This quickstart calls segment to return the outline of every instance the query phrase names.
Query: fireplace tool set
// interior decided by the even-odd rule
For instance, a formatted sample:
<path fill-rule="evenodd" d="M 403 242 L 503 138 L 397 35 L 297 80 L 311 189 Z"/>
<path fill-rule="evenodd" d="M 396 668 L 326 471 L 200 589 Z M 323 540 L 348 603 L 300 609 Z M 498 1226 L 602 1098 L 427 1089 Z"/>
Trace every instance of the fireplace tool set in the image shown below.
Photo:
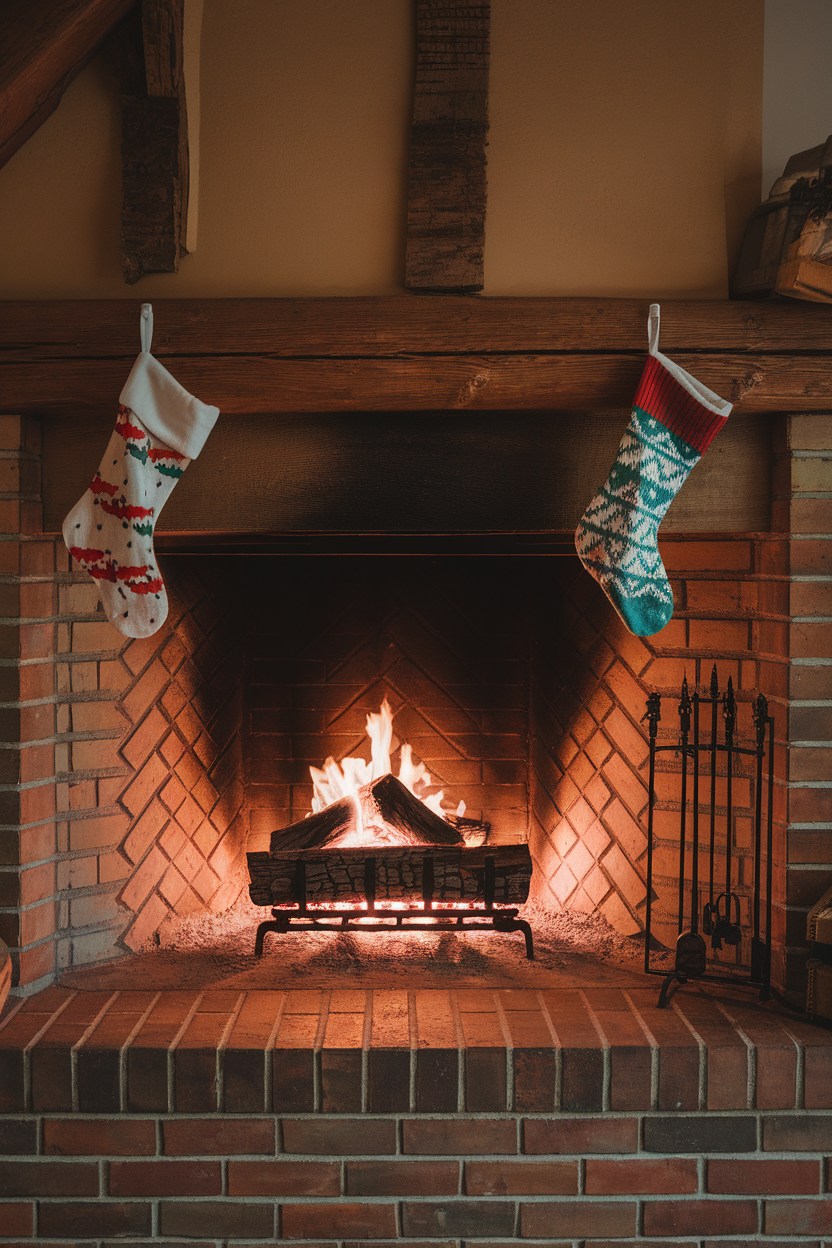
<path fill-rule="evenodd" d="M 720 693 L 716 666 L 713 666 L 708 697 L 695 690 L 691 696 L 685 677 L 678 706 L 679 738 L 675 744 L 657 743 L 662 698 L 654 693 L 648 698 L 645 716 L 649 733 L 649 782 L 645 972 L 664 976 L 657 1006 L 664 1008 L 672 983 L 684 984 L 693 979 L 739 983 L 760 987 L 760 1001 L 770 996 L 773 787 L 773 724 L 766 698 L 760 693 L 753 702 L 755 745 L 742 747 L 738 731 L 738 708 L 731 677 L 724 692 Z M 651 966 L 651 931 L 653 912 L 655 839 L 654 832 L 656 755 L 667 751 L 681 756 L 677 936 L 673 971 Z M 744 757 L 753 760 L 753 805 L 751 841 L 752 886 L 740 885 L 743 861 L 735 841 L 734 780 Z M 717 805 L 717 776 L 725 780 L 725 806 Z M 724 949 L 736 951 L 731 966 L 718 960 Z M 707 876 L 700 880 L 700 854 L 707 855 Z M 743 914 L 745 903 L 750 901 L 750 912 Z M 767 794 L 763 819 L 763 788 Z"/>

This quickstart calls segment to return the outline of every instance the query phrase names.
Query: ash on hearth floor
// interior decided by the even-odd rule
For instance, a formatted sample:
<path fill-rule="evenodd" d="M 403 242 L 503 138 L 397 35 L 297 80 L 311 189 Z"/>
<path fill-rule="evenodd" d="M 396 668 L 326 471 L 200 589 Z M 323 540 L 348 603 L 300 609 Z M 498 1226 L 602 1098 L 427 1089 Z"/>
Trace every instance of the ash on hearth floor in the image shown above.
<path fill-rule="evenodd" d="M 294 933 L 276 938 L 260 960 L 254 956 L 254 934 L 263 912 L 243 897 L 223 915 L 178 920 L 162 929 L 159 945 L 151 941 L 139 951 L 104 963 L 65 972 L 60 983 L 74 988 L 112 990 L 128 987 L 160 990 L 173 988 L 262 990 L 363 985 L 376 988 L 525 987 L 538 989 L 595 986 L 654 987 L 657 994 L 660 981 L 643 973 L 643 939 L 622 937 L 599 915 L 552 914 L 530 904 L 520 909 L 535 931 L 535 962 L 527 962 L 522 935 L 447 934 L 378 932 Z"/>

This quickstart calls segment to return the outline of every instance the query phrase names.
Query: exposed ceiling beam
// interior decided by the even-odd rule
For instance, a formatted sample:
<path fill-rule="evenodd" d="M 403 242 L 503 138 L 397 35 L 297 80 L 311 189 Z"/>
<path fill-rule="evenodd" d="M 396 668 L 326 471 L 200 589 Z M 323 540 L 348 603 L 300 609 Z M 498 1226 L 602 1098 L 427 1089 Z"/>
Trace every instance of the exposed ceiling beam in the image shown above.
<path fill-rule="evenodd" d="M 414 290 L 449 293 L 473 293 L 482 290 L 484 230 L 486 206 L 486 142 L 487 138 L 490 40 L 490 3 L 486 0 L 464 5 L 443 0 L 417 0 L 417 51 L 407 215 L 406 286 Z"/>
<path fill-rule="evenodd" d="M 189 187 L 189 157 L 187 113 L 183 67 L 184 0 L 141 0 L 110 42 L 122 88 L 122 151 L 123 187 L 121 251 L 124 280 L 131 285 L 148 272 L 176 272 L 182 255 L 187 254 L 186 240 Z"/>
<path fill-rule="evenodd" d="M 0 168 L 24 144 L 56 108 L 64 92 L 116 24 L 130 9 L 136 0 L 0 0 L 0 29 L 3 33 L 0 49 Z"/>

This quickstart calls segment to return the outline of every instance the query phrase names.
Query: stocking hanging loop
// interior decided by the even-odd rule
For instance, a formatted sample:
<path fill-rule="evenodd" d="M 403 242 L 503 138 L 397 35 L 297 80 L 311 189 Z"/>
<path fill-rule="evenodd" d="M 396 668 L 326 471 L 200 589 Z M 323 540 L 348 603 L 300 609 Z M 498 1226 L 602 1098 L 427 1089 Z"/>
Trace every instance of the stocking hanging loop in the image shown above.
<path fill-rule="evenodd" d="M 142 351 L 149 353 L 151 349 L 153 329 L 153 315 L 152 306 L 149 302 L 141 305 L 140 329 L 141 343 Z"/>
<path fill-rule="evenodd" d="M 658 354 L 660 326 L 660 305 L 655 303 L 650 305 L 649 313 L 648 332 L 648 338 L 649 354 L 653 356 Z"/>

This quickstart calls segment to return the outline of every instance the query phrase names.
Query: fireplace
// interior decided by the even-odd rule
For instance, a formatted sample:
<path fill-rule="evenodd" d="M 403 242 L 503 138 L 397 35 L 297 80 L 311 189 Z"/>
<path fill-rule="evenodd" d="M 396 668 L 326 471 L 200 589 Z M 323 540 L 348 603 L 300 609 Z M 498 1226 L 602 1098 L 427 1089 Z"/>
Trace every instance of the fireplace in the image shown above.
<path fill-rule="evenodd" d="M 6 632 L 22 705 L 18 745 L 7 751 L 10 849 L 3 896 L 4 934 L 15 953 L 20 990 L 30 992 L 62 970 L 140 948 L 176 916 L 223 912 L 246 886 L 245 852 L 267 850 L 271 833 L 303 818 L 310 808 L 309 767 L 357 750 L 366 716 L 390 697 L 397 740 L 408 741 L 452 803 L 490 825 L 489 844 L 528 843 L 534 867 L 531 895 L 551 912 L 598 913 L 624 935 L 643 931 L 645 910 L 646 698 L 651 691 L 676 696 L 683 678 L 704 687 L 715 659 L 742 701 L 765 692 L 777 724 L 775 982 L 801 993 L 801 918 L 830 875 L 822 845 L 823 792 L 811 777 L 824 730 L 812 706 L 824 665 L 789 649 L 813 650 L 809 578 L 823 574 L 822 506 L 810 468 L 823 447 L 822 416 L 768 416 L 779 402 L 724 341 L 752 351 L 763 330 L 730 305 L 707 305 L 713 326 L 679 308 L 679 351 L 711 349 L 699 372 L 740 402 L 721 446 L 702 463 L 668 518 L 662 551 L 677 597 L 674 620 L 654 639 L 631 637 L 571 552 L 569 524 L 612 458 L 623 418 L 621 408 L 640 368 L 644 308 L 636 301 L 403 301 L 373 301 L 237 301 L 170 307 L 170 334 L 157 310 L 158 351 L 177 354 L 179 375 L 194 391 L 212 387 L 230 423 L 180 484 L 164 516 L 157 548 L 172 600 L 170 620 L 154 638 L 128 644 L 101 618 L 94 585 L 72 568 L 54 532 L 89 474 L 89 447 L 100 444 L 132 337 L 123 308 L 78 309 L 72 340 L 33 304 L 19 313 L 53 366 L 32 366 L 11 320 L 6 334 L 21 361 L 16 406 L 32 416 L 4 417 L 18 492 L 7 505 L 13 607 Z M 233 375 L 235 335 L 251 336 L 288 392 L 279 396 L 260 373 Z M 769 313 L 769 351 L 789 350 L 794 334 L 811 341 L 813 310 L 799 307 L 797 328 Z M 785 854 L 788 700 L 798 769 Z M 670 854 L 676 781 L 669 767 L 657 826 Z M 596 412 L 592 418 L 545 410 L 577 401 L 576 373 Z M 652 932 L 671 946 L 676 923 L 658 895 Z M 257 532 L 250 497 L 265 464 L 271 474 Z M 441 413 L 432 410 L 443 369 L 454 382 Z M 317 363 L 323 351 L 334 388 L 325 396 Z M 392 421 L 381 405 L 420 408 Z M 435 353 L 429 357 L 400 358 L 404 345 Z M 545 334 L 563 353 L 540 354 Z M 41 459 L 43 503 L 35 501 Z M 743 403 L 766 410 L 743 417 Z"/>
<path fill-rule="evenodd" d="M 228 417 L 174 493 L 157 546 L 172 605 L 166 626 L 149 640 L 126 642 L 100 615 L 95 587 L 70 565 L 57 526 L 84 486 L 133 352 L 134 312 L 123 305 L 11 305 L 0 309 L 8 413 L 0 422 L 9 487 L 1 501 L 4 623 L 0 934 L 14 952 L 15 994 L 0 1020 L 0 1137 L 5 1148 L 0 1215 L 6 1234 L 50 1240 L 299 1240 L 309 1243 L 612 1240 L 830 1235 L 826 1178 L 832 1083 L 829 1033 L 736 994 L 686 985 L 670 1010 L 656 1010 L 657 982 L 599 957 L 588 980 L 517 956 L 502 980 L 487 958 L 449 988 L 420 944 L 394 950 L 400 978 L 390 987 L 335 950 L 328 975 L 288 981 L 289 936 L 262 960 L 275 978 L 252 991 L 236 963 L 219 979 L 211 948 L 205 984 L 143 982 L 154 944 L 176 922 L 208 930 L 247 890 L 246 852 L 264 853 L 275 830 L 300 823 L 312 804 L 310 765 L 361 752 L 365 719 L 390 699 L 395 751 L 407 740 L 453 808 L 489 827 L 482 849 L 528 845 L 538 914 L 600 915 L 617 932 L 639 938 L 645 914 L 646 697 L 707 685 L 714 661 L 744 712 L 759 690 L 775 716 L 773 982 L 799 1006 L 805 985 L 805 911 L 832 882 L 828 843 L 828 483 L 824 474 L 831 418 L 812 412 L 826 395 L 825 318 L 814 309 L 706 303 L 666 307 L 669 351 L 739 407 L 667 517 L 661 551 L 674 588 L 675 618 L 653 639 L 633 638 L 572 553 L 569 530 L 610 461 L 642 361 L 645 305 L 638 301 L 408 300 L 210 301 L 157 308 L 157 331 L 184 384 L 218 403 Z M 673 946 L 679 815 L 679 767 L 669 750 L 658 772 L 652 933 Z M 403 485 L 356 495 L 369 448 Z M 744 791 L 734 791 L 738 885 L 746 884 Z M 480 453 L 471 483 L 465 449 Z"/>

